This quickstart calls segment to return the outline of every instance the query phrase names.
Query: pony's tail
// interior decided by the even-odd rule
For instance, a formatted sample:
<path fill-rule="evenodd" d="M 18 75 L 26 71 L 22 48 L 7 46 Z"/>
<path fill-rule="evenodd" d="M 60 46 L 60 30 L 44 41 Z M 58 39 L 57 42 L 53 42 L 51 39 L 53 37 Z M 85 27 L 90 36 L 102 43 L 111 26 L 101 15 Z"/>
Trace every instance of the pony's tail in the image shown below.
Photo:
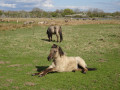
<path fill-rule="evenodd" d="M 93 71 L 98 69 L 96 68 L 88 68 L 87 67 L 88 71 Z"/>
<path fill-rule="evenodd" d="M 60 33 L 60 42 L 63 40 L 62 29 L 60 25 L 59 35 Z"/>

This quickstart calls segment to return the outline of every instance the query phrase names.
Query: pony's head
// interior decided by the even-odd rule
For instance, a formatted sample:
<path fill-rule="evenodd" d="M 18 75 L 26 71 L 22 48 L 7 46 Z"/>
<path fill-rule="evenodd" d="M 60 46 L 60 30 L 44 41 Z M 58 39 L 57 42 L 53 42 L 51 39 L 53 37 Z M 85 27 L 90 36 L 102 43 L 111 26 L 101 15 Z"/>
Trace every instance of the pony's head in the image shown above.
<path fill-rule="evenodd" d="M 62 47 L 57 46 L 59 45 L 53 44 L 51 48 L 50 53 L 47 59 L 48 59 L 49 62 L 51 59 L 54 59 L 60 56 L 60 57 L 64 55 L 64 53 L 61 48 Z"/>

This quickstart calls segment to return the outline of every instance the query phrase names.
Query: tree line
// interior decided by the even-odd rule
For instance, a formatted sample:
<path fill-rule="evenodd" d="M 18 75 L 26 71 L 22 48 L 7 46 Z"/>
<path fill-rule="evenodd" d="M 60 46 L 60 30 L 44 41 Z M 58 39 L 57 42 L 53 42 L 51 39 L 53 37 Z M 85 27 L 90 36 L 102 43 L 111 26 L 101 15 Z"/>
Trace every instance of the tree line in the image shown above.
<path fill-rule="evenodd" d="M 68 8 L 66 9 L 62 9 L 60 10 L 58 9 L 54 11 L 45 11 L 39 8 L 34 8 L 30 11 L 23 11 L 25 10 L 17 11 L 8 11 L 0 10 L 0 17 L 15 18 L 44 18 L 42 17 L 48 18 L 57 17 L 55 18 L 66 17 L 68 15 L 74 15 L 72 14 L 76 15 L 74 17 L 80 18 L 89 17 L 89 18 L 98 17 L 104 18 L 105 17 L 111 17 L 111 18 L 113 17 L 120 18 L 120 12 L 118 11 L 111 13 L 103 12 L 105 11 L 95 8 L 97 9 L 90 9 L 86 11 L 82 11 L 79 9 L 75 9 L 73 10 Z"/>

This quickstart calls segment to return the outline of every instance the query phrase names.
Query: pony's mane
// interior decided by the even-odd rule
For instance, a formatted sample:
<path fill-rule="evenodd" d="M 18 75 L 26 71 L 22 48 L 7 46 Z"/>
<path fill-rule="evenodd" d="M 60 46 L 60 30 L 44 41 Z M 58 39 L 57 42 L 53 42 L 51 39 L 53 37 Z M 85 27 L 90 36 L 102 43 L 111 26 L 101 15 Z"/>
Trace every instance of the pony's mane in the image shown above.
<path fill-rule="evenodd" d="M 51 48 L 58 48 L 60 56 L 63 56 L 64 54 L 64 53 L 61 47 L 55 44 L 53 44 Z"/>
<path fill-rule="evenodd" d="M 51 48 L 57 48 L 58 46 L 59 45 L 53 44 Z"/>
<path fill-rule="evenodd" d="M 61 47 L 59 47 L 59 53 L 61 57 L 62 55 L 63 57 L 64 53 Z"/>

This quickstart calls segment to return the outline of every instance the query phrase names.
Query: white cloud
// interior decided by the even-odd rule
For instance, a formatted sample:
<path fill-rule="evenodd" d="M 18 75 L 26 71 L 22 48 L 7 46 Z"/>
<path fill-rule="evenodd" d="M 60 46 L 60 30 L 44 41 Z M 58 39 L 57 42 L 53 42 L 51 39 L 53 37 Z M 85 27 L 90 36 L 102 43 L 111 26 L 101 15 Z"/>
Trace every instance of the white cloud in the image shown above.
<path fill-rule="evenodd" d="M 66 8 L 76 9 L 76 8 L 84 10 L 89 10 L 87 9 L 91 8 L 93 7 L 85 6 L 66 6 Z"/>
<path fill-rule="evenodd" d="M 2 3 L 0 1 L 0 6 L 3 7 L 5 7 L 16 8 L 16 4 L 12 4 Z"/>
<path fill-rule="evenodd" d="M 35 7 L 45 7 L 50 8 L 54 7 L 52 3 L 52 0 L 16 0 L 16 2 L 21 3 L 28 4 L 24 6 L 26 7 L 27 6 L 28 7 L 32 7 L 30 6 Z M 33 5 L 27 5 L 31 3 Z"/>
<path fill-rule="evenodd" d="M 16 0 L 16 2 L 21 2 L 21 3 L 40 3 L 41 1 L 44 1 L 44 0 Z M 45 1 L 47 1 L 45 0 Z"/>
<path fill-rule="evenodd" d="M 84 4 L 78 4 L 80 5 L 76 4 L 79 6 L 77 6 L 74 4 L 69 4 L 73 2 L 68 3 L 70 2 L 65 3 L 67 2 L 64 2 L 64 6 L 63 7 L 63 3 L 56 4 L 56 2 L 54 2 L 55 0 L 0 0 L 0 8 L 2 8 L 8 10 L 8 9 L 11 10 L 11 9 L 14 10 L 30 10 L 35 7 L 40 8 L 45 10 L 49 10 L 62 9 L 68 8 L 72 9 L 76 9 L 77 8 L 81 10 L 87 10 L 93 8 L 98 8 L 102 9 L 106 11 L 110 11 L 110 12 L 118 10 L 116 11 L 119 11 L 120 9 L 120 1 L 118 0 L 113 1 L 109 2 L 105 1 L 105 2 L 100 1 L 100 2 L 97 1 L 92 3 L 91 5 L 91 3 L 87 4 L 89 3 L 85 4 L 88 6 L 81 6 Z M 54 3 L 53 5 L 53 1 Z"/>
<path fill-rule="evenodd" d="M 86 6 L 61 6 L 59 7 L 54 7 L 57 9 L 66 9 L 64 8 L 76 9 L 87 10 L 94 7 Z"/>
<path fill-rule="evenodd" d="M 51 0 L 46 0 L 42 5 L 45 7 L 52 8 L 54 7 Z"/>
<path fill-rule="evenodd" d="M 4 7 L 17 8 L 21 7 L 24 8 L 29 7 L 27 8 L 32 8 L 36 7 L 41 8 L 49 8 L 47 9 L 55 7 L 54 6 L 52 0 L 1 0 L 0 3 L 0 7 Z"/>

